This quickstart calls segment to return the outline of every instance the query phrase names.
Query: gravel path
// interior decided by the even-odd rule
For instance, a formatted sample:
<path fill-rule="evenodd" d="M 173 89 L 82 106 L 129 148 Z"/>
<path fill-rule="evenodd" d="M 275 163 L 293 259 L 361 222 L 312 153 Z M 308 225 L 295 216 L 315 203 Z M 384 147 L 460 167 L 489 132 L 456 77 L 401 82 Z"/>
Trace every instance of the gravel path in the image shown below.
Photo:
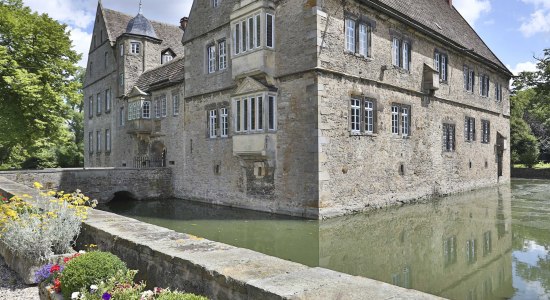
<path fill-rule="evenodd" d="M 0 299 L 4 300 L 30 300 L 39 299 L 38 288 L 35 286 L 28 286 L 22 283 L 20 278 L 11 269 L 7 267 L 2 257 L 0 255 Z"/>

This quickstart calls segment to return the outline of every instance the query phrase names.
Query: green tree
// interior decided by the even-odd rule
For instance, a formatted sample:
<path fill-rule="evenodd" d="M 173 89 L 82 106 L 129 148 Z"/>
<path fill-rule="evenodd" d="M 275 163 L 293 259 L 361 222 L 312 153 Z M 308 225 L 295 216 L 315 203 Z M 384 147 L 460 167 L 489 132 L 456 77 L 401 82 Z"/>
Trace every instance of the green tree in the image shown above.
<path fill-rule="evenodd" d="M 66 26 L 59 23 L 45 14 L 34 13 L 19 0 L 0 0 L 0 132 L 0 164 L 16 164 L 15 156 L 30 157 L 34 154 L 43 157 L 49 157 L 45 153 L 55 145 L 61 145 L 71 140 L 66 121 L 71 118 L 71 110 L 68 104 L 79 94 L 79 83 L 75 79 L 77 69 L 76 64 L 81 56 L 71 49 L 71 41 Z M 15 150 L 21 151 L 15 154 Z"/>
<path fill-rule="evenodd" d="M 536 137 L 533 135 L 532 130 L 528 123 L 524 119 L 526 114 L 528 114 L 528 109 L 534 100 L 536 93 L 534 89 L 525 89 L 527 90 L 518 91 L 515 95 L 511 97 L 511 158 L 513 163 L 520 163 L 525 164 L 530 167 L 534 165 L 538 161 L 539 153 L 539 143 Z"/>

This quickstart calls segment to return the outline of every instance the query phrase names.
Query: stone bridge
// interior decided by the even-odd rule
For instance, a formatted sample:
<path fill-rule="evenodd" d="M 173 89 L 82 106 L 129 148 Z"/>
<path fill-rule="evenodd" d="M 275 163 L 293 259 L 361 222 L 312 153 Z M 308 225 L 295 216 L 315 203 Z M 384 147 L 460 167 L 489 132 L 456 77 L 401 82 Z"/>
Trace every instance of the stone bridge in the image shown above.
<path fill-rule="evenodd" d="M 32 187 L 34 182 L 40 182 L 45 188 L 57 190 L 62 190 L 66 192 L 72 192 L 78 189 L 91 198 L 96 199 L 101 203 L 106 203 L 112 200 L 117 195 L 134 198 L 138 200 L 170 197 L 173 195 L 172 188 L 172 174 L 170 168 L 135 169 L 127 168 L 87 168 L 85 169 L 54 169 L 19 171 L 10 171 L 0 172 L 0 177 L 4 177 L 9 180 L 31 187 Z"/>

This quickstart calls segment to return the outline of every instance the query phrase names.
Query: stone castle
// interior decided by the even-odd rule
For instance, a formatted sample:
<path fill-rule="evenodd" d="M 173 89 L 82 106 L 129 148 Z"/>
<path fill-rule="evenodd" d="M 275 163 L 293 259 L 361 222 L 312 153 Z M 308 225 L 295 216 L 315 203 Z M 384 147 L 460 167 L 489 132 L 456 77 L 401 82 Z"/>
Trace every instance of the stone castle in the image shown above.
<path fill-rule="evenodd" d="M 447 0 L 194 0 L 189 18 L 182 18 L 180 27 L 148 20 L 141 12 L 134 17 L 98 6 L 85 83 L 85 167 L 171 168 L 174 197 L 224 205 L 312 218 L 323 218 L 510 182 L 510 152 L 507 145 L 510 134 L 509 71 Z"/>

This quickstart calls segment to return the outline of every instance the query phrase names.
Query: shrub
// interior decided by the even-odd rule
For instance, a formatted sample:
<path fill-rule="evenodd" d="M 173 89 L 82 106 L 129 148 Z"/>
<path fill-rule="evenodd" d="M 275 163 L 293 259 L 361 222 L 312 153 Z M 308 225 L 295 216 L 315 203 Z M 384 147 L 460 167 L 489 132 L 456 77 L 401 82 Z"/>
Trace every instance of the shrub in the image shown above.
<path fill-rule="evenodd" d="M 81 221 L 86 218 L 89 209 L 88 205 L 94 206 L 95 202 L 91 201 L 79 191 L 68 193 L 50 191 L 46 193 L 41 193 L 37 199 L 33 199 L 28 195 L 16 196 L 9 199 L 2 199 L 0 206 L 0 239 L 14 252 L 26 257 L 40 260 L 44 260 L 54 254 L 64 254 L 72 251 L 72 247 L 76 238 L 80 232 Z M 35 183 L 37 189 L 41 188 L 41 184 Z"/>
<path fill-rule="evenodd" d="M 110 253 L 96 251 L 98 252 L 90 252 L 75 258 L 68 262 L 63 271 L 61 281 L 61 289 L 65 299 L 71 299 L 71 294 L 74 292 L 78 292 L 83 288 L 88 289 L 93 284 L 97 284 L 110 278 L 120 271 L 126 273 L 128 270 L 124 262 L 123 262 L 116 256 Z"/>
<path fill-rule="evenodd" d="M 155 299 L 160 300 L 207 300 L 207 298 L 205 297 L 187 293 L 183 293 L 175 291 L 164 291 Z"/>

